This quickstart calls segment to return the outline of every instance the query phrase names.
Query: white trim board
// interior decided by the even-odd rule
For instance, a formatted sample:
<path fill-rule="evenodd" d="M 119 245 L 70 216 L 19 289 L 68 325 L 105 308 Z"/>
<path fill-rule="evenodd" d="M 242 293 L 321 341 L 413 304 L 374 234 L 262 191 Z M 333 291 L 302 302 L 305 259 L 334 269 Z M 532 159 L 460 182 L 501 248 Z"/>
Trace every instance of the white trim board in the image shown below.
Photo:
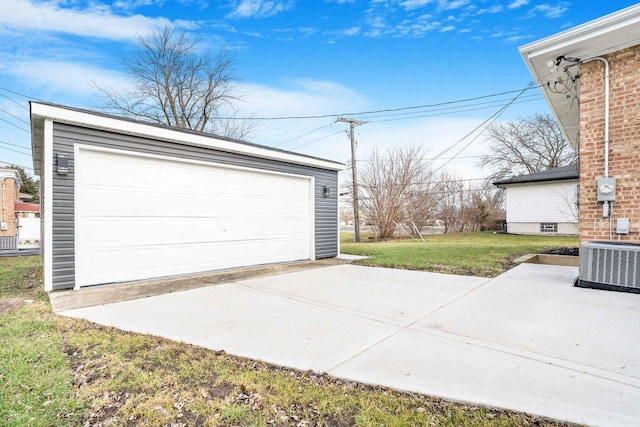
<path fill-rule="evenodd" d="M 296 164 L 317 167 L 323 169 L 338 171 L 343 170 L 345 166 L 337 162 L 310 157 L 290 152 L 275 150 L 267 147 L 245 144 L 199 133 L 186 132 L 182 130 L 156 126 L 139 122 L 125 120 L 115 117 L 93 114 L 89 112 L 66 108 L 42 103 L 31 102 L 31 118 L 38 118 L 49 119 L 53 121 L 105 130 L 155 139 L 175 142 L 253 156 L 266 159 L 277 160 Z"/>

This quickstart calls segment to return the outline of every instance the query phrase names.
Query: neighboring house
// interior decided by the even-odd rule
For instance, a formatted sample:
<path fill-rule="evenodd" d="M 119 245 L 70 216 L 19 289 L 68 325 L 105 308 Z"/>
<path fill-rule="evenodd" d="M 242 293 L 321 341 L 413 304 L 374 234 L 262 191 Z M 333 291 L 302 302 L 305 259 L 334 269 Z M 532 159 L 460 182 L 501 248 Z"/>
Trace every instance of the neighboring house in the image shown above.
<path fill-rule="evenodd" d="M 542 172 L 518 176 L 497 181 L 492 184 L 506 190 L 506 212 L 507 232 L 514 234 L 541 235 L 578 235 L 577 187 L 579 175 L 577 163 L 567 166 L 551 169 Z"/>
<path fill-rule="evenodd" d="M 0 176 L 2 191 L 0 227 L 0 250 L 13 250 L 17 249 L 17 237 L 18 233 L 17 220 L 15 212 L 15 205 L 19 200 L 18 196 L 21 183 L 19 172 L 17 170 L 6 168 L 0 168 Z"/>
<path fill-rule="evenodd" d="M 340 163 L 193 131 L 146 123 L 80 109 L 38 102 L 31 102 L 32 144 L 35 174 L 40 175 L 43 230 L 41 250 L 43 255 L 45 290 L 51 291 L 266 264 L 333 257 L 339 254 L 338 205 L 338 171 L 345 167 Z"/>
<path fill-rule="evenodd" d="M 18 249 L 35 249 L 40 247 L 40 235 L 41 231 L 40 216 L 40 206 L 35 204 L 28 203 L 20 201 L 16 201 L 15 206 L 15 214 L 17 219 L 18 233 L 18 240 L 17 245 Z"/>
<path fill-rule="evenodd" d="M 20 201 L 16 201 L 14 205 L 15 206 L 14 210 L 15 214 L 18 219 L 23 218 L 40 218 L 40 206 L 35 204 Z"/>
<path fill-rule="evenodd" d="M 541 89 L 566 138 L 578 152 L 580 160 L 579 231 L 581 251 L 580 284 L 588 286 L 598 283 L 614 287 L 640 289 L 640 164 L 640 8 L 639 4 L 521 47 L 520 51 L 528 67 Z M 596 244 L 592 241 L 616 242 Z M 620 259 L 614 266 L 612 259 Z"/>

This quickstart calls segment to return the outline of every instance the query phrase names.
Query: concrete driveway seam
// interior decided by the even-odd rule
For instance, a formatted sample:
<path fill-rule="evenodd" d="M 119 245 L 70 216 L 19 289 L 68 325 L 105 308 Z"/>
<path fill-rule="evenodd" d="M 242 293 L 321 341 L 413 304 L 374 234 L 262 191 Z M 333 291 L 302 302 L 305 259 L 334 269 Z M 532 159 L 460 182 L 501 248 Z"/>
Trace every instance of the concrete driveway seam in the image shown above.
<path fill-rule="evenodd" d="M 430 329 L 429 330 L 410 328 L 406 328 L 415 332 L 469 345 L 532 361 L 559 368 L 565 370 L 569 370 L 581 375 L 587 375 L 597 379 L 614 382 L 640 390 L 640 379 L 632 376 L 623 375 L 610 371 L 592 366 L 577 363 L 564 359 L 529 350 L 522 350 L 515 347 L 503 345 L 496 343 L 462 335 Z"/>
<path fill-rule="evenodd" d="M 361 310 L 351 309 L 346 309 L 338 305 L 323 303 L 310 299 L 290 296 L 283 292 L 275 291 L 258 286 L 253 286 L 244 282 L 236 282 L 236 284 L 247 289 L 263 294 L 278 297 L 282 299 L 308 305 L 317 308 L 322 308 L 341 313 L 385 324 L 386 325 L 399 326 L 393 322 L 394 319 L 390 317 L 371 314 Z"/>
<path fill-rule="evenodd" d="M 382 338 L 377 342 L 363 349 L 357 353 L 338 364 L 332 367 L 329 371 L 337 368 L 344 364 L 348 363 L 351 359 L 355 358 L 359 355 L 370 350 L 379 344 L 399 333 L 406 330 L 412 330 L 412 326 L 420 322 L 434 313 L 459 300 L 492 281 L 488 279 L 482 282 L 460 295 L 459 295 L 436 308 L 431 310 L 417 319 L 415 319 L 404 325 L 399 326 L 399 329 Z"/>

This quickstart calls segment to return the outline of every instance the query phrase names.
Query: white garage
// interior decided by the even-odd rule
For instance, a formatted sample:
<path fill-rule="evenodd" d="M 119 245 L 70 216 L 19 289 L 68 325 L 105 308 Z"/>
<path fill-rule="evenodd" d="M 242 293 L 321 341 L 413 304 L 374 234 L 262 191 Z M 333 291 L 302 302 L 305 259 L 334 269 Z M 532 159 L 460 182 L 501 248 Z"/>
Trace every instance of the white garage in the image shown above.
<path fill-rule="evenodd" d="M 78 288 L 261 265 L 329 257 L 338 255 L 337 173 L 342 164 L 199 133 L 152 125 L 50 104 L 32 103 L 34 166 L 40 174 L 43 186 L 43 251 L 46 290 Z"/>
<path fill-rule="evenodd" d="M 165 159 L 121 152 L 105 151 L 92 148 L 79 148 L 75 158 L 79 160 L 76 172 L 77 287 L 83 286 L 144 279 L 151 276 L 167 276 L 261 264 L 313 259 L 311 243 L 313 239 L 313 178 Z"/>

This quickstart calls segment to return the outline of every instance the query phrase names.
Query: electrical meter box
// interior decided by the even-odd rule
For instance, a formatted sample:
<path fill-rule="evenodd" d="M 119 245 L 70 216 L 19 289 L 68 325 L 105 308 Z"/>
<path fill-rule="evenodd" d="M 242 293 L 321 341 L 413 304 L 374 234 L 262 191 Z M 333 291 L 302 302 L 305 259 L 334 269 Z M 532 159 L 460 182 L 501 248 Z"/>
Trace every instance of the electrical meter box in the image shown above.
<path fill-rule="evenodd" d="M 618 218 L 616 224 L 616 233 L 619 234 L 628 234 L 629 232 L 629 218 Z"/>
<path fill-rule="evenodd" d="M 600 178 L 597 183 L 597 201 L 615 201 L 615 178 Z"/>

